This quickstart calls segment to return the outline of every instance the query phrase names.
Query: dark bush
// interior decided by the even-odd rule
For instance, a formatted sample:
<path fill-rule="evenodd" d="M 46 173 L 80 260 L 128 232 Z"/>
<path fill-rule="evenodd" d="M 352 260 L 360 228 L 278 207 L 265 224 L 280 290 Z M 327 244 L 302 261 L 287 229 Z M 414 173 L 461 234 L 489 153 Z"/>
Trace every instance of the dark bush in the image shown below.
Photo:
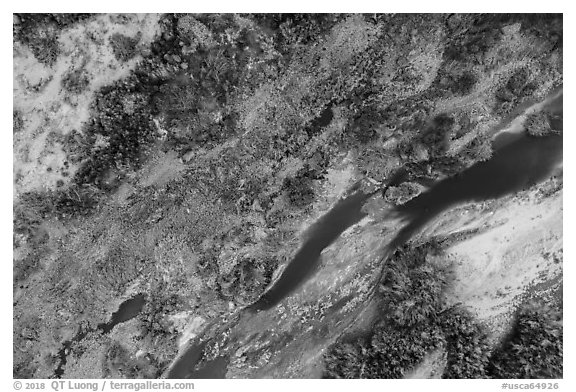
<path fill-rule="evenodd" d="M 223 31 L 236 31 L 240 33 L 238 39 L 246 35 L 229 15 L 208 15 L 166 15 L 162 21 L 163 31 L 162 37 L 152 43 L 152 51 L 155 62 L 155 69 L 148 71 L 148 74 L 160 73 L 165 76 L 153 101 L 162 116 L 165 127 L 168 131 L 168 140 L 176 145 L 190 145 L 221 141 L 235 133 L 236 114 L 227 109 L 230 101 L 239 90 L 254 79 L 245 77 L 248 70 L 246 66 L 256 54 L 237 43 L 221 39 L 212 41 L 210 46 L 196 40 L 194 33 L 194 26 L 189 26 L 191 20 L 202 25 L 216 37 L 230 34 Z M 193 46 L 191 40 L 195 42 Z"/>
<path fill-rule="evenodd" d="M 391 266 L 387 268 L 380 286 L 379 293 L 382 299 L 383 312 L 387 315 L 384 317 L 394 326 L 399 329 L 433 321 L 442 305 L 442 292 L 446 285 L 446 277 L 449 271 L 437 265 L 423 263 L 415 268 L 414 260 L 396 259 Z M 402 255 L 407 258 L 418 257 L 414 251 Z"/>
<path fill-rule="evenodd" d="M 13 110 L 13 133 L 17 133 L 23 130 L 24 122 L 21 112 L 17 110 Z"/>
<path fill-rule="evenodd" d="M 526 66 L 517 70 L 511 75 L 506 84 L 501 86 L 496 92 L 496 112 L 500 114 L 507 114 L 511 112 L 513 108 L 525 98 L 531 96 L 537 88 L 536 83 L 531 79 L 529 70 Z"/>
<path fill-rule="evenodd" d="M 97 189 L 89 186 L 80 186 L 72 185 L 65 189 L 57 191 L 54 201 L 54 210 L 58 219 L 66 219 L 89 214 L 96 208 L 101 195 L 100 194 Z"/>
<path fill-rule="evenodd" d="M 552 378 L 563 378 L 563 319 L 561 309 L 556 309 L 540 301 L 534 301 L 523 304 L 518 310 L 513 328 L 509 335 L 491 357 L 488 372 L 491 378 L 533 379 Z"/>
<path fill-rule="evenodd" d="M 218 276 L 220 293 L 226 298 L 244 304 L 248 304 L 253 302 L 259 298 L 271 280 L 273 272 L 277 265 L 277 261 L 271 258 L 258 259 L 252 258 L 243 258 L 237 262 L 230 273 L 225 275 L 221 274 Z"/>
<path fill-rule="evenodd" d="M 475 14 L 471 15 L 460 15 L 450 16 L 450 18 L 458 18 L 463 19 L 461 23 L 455 23 L 461 25 L 466 34 L 454 34 L 450 40 L 444 52 L 444 57 L 448 60 L 454 60 L 462 62 L 470 62 L 474 63 L 481 62 L 486 54 L 502 37 L 502 31 L 498 28 L 493 28 L 495 24 L 500 25 L 510 18 L 504 14 Z"/>
<path fill-rule="evenodd" d="M 79 94 L 86 90 L 90 82 L 89 77 L 87 73 L 84 69 L 78 69 L 68 73 L 64 75 L 61 81 L 62 87 L 67 91 L 74 94 Z"/>
<path fill-rule="evenodd" d="M 315 198 L 315 195 L 312 186 L 313 180 L 317 178 L 315 171 L 306 167 L 298 171 L 295 177 L 286 177 L 283 182 L 283 189 L 286 190 L 289 202 L 296 207 L 303 207 L 307 206 L 313 202 Z"/>
<path fill-rule="evenodd" d="M 346 15 L 339 14 L 296 14 L 255 14 L 252 16 L 259 25 L 266 31 L 271 31 L 274 35 L 274 40 L 276 47 L 283 55 L 284 61 L 288 61 L 291 55 L 298 46 L 305 45 L 318 39 L 327 34 L 334 25 Z"/>
<path fill-rule="evenodd" d="M 355 139 L 362 144 L 367 144 L 377 139 L 378 135 L 376 129 L 380 127 L 385 121 L 385 116 L 374 107 L 368 107 L 363 109 L 356 119 L 352 122 L 351 131 Z"/>
<path fill-rule="evenodd" d="M 367 366 L 369 370 L 369 378 L 402 378 L 409 371 L 422 362 L 427 354 L 445 345 L 442 329 L 432 323 L 425 322 L 414 326 L 402 329 L 392 329 L 384 328 L 378 331 L 373 335 L 371 343 L 373 351 L 373 355 L 369 358 Z"/>
<path fill-rule="evenodd" d="M 129 37 L 122 34 L 118 33 L 113 34 L 109 39 L 110 45 L 112 46 L 113 52 L 115 57 L 118 61 L 125 62 L 133 58 L 137 55 L 136 49 L 138 44 L 140 41 L 142 33 L 138 31 L 138 34 L 134 37 Z"/>
<path fill-rule="evenodd" d="M 558 134 L 562 132 L 559 130 L 553 129 L 551 122 L 552 116 L 548 112 L 544 111 L 537 111 L 539 112 L 532 113 L 528 115 L 524 123 L 524 126 L 529 135 L 538 137 L 539 136 L 544 136 L 552 134 Z"/>
<path fill-rule="evenodd" d="M 75 175 L 74 181 L 79 185 L 90 184 L 102 189 L 114 188 L 115 179 L 124 174 L 126 170 L 134 170 L 140 167 L 142 157 L 145 153 L 147 147 L 154 139 L 154 126 L 151 115 L 150 94 L 137 91 L 139 86 L 134 79 L 128 79 L 111 86 L 105 87 L 96 94 L 92 117 L 84 129 L 85 136 L 81 137 L 79 149 L 86 151 L 86 147 L 91 147 L 89 156 Z M 69 151 L 75 149 L 68 146 Z"/>
<path fill-rule="evenodd" d="M 14 261 L 13 270 L 13 281 L 15 285 L 20 284 L 30 277 L 33 273 L 39 270 L 40 264 L 41 255 L 39 254 L 38 250 L 45 250 L 45 247 L 42 247 L 33 253 L 26 256 L 23 260 Z"/>
<path fill-rule="evenodd" d="M 448 147 L 448 141 L 450 140 L 455 122 L 453 117 L 445 113 L 439 115 L 434 118 L 431 126 L 423 132 L 420 140 L 429 150 L 434 157 L 443 156 Z"/>
<path fill-rule="evenodd" d="M 336 378 L 401 378 L 410 370 L 419 364 L 430 351 L 445 345 L 444 331 L 437 321 L 437 315 L 441 312 L 443 304 L 442 296 L 449 274 L 449 269 L 437 263 L 426 263 L 426 254 L 438 252 L 437 243 L 429 243 L 418 247 L 406 246 L 396 252 L 388 261 L 390 265 L 386 268 L 378 292 L 378 297 L 382 315 L 372 331 L 367 343 L 360 339 L 345 343 L 336 343 L 326 354 L 326 370 L 325 377 Z M 343 359 L 349 362 L 342 363 Z"/>
<path fill-rule="evenodd" d="M 83 14 L 79 13 L 61 14 L 29 13 L 15 13 L 18 24 L 14 26 L 14 38 L 29 47 L 37 60 L 49 66 L 53 65 L 60 51 L 58 40 L 61 30 L 71 26 L 83 20 L 90 18 L 93 14 Z"/>
<path fill-rule="evenodd" d="M 477 78 L 475 74 L 470 71 L 466 71 L 461 75 L 456 78 L 451 84 L 450 89 L 454 94 L 465 95 L 471 93 L 473 88 L 477 82 Z"/>
<path fill-rule="evenodd" d="M 95 208 L 99 200 L 100 194 L 95 188 L 86 186 L 78 186 L 73 184 L 70 187 L 50 192 L 28 192 L 21 195 L 18 201 L 14 206 L 14 229 L 16 233 L 25 234 L 27 235 L 44 220 L 53 218 L 60 219 L 66 219 L 82 215 L 87 215 Z"/>
<path fill-rule="evenodd" d="M 367 360 L 373 349 L 361 339 L 350 342 L 337 343 L 331 346 L 325 357 L 325 366 L 323 378 L 341 378 L 350 379 L 367 378 L 366 365 Z"/>
<path fill-rule="evenodd" d="M 439 246 L 435 241 L 416 247 L 405 246 L 396 252 L 387 262 L 391 264 L 385 270 L 378 294 L 382 314 L 372 331 L 369 343 L 359 339 L 333 345 L 326 354 L 326 368 L 325 377 L 336 378 L 400 378 L 424 360 L 427 354 L 438 348 L 444 348 L 447 353 L 447 365 L 443 374 L 443 378 L 477 378 L 486 377 L 489 350 L 485 328 L 480 324 L 467 312 L 457 307 L 446 309 L 443 292 L 451 278 L 451 269 L 433 260 L 427 260 L 427 255 L 439 253 Z"/>
<path fill-rule="evenodd" d="M 516 96 L 520 96 L 525 88 L 529 81 L 529 72 L 527 68 L 521 68 L 515 72 L 514 72 L 507 82 L 506 87 L 510 92 Z"/>
<path fill-rule="evenodd" d="M 488 364 L 489 350 L 486 329 L 473 318 L 467 311 L 457 308 L 443 314 L 439 323 L 444 332 L 444 334 L 447 344 L 447 365 L 441 378 L 459 379 L 468 378 L 486 378 L 486 365 Z"/>

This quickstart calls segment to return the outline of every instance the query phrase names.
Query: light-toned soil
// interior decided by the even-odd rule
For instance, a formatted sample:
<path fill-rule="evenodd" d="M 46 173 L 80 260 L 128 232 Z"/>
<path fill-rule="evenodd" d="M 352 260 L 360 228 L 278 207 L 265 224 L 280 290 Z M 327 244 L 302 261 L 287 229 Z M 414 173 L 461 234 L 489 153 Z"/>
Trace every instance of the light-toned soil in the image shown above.
<path fill-rule="evenodd" d="M 446 212 L 424 230 L 423 235 L 447 235 L 478 230 L 474 235 L 464 235 L 447 249 L 447 255 L 452 261 L 455 268 L 455 282 L 447 293 L 447 303 L 454 305 L 460 304 L 471 312 L 483 323 L 489 327 L 491 341 L 496 344 L 509 329 L 515 309 L 524 300 L 533 296 L 546 296 L 552 291 L 561 289 L 562 281 L 563 231 L 563 193 L 561 189 L 550 195 L 543 196 L 542 191 L 559 186 L 556 179 L 551 179 L 541 184 L 516 195 L 478 205 L 462 206 Z M 439 363 L 438 357 L 439 353 L 435 351 L 426 358 L 423 363 L 409 374 L 408 378 L 433 378 L 433 374 Z M 562 298 L 552 297 L 556 301 Z"/>
<path fill-rule="evenodd" d="M 132 37 L 142 32 L 139 46 L 146 47 L 158 32 L 159 27 L 158 23 L 159 14 L 132 14 L 130 15 L 99 15 L 89 22 L 64 30 L 61 34 L 59 40 L 61 52 L 53 66 L 49 67 L 37 61 L 29 48 L 19 43 L 14 43 L 13 64 L 13 110 L 19 112 L 23 121 L 22 130 L 14 134 L 13 172 L 14 176 L 14 198 L 27 191 L 54 189 L 58 180 L 67 183 L 78 168 L 72 165 L 66 168 L 64 164 L 66 158 L 60 138 L 73 130 L 81 132 L 83 124 L 89 119 L 91 103 L 97 90 L 127 76 L 141 58 L 139 55 L 124 63 L 115 59 L 109 37 L 117 33 Z M 85 90 L 78 94 L 68 93 L 62 86 L 62 80 L 69 72 L 82 69 L 87 73 L 89 83 Z"/>

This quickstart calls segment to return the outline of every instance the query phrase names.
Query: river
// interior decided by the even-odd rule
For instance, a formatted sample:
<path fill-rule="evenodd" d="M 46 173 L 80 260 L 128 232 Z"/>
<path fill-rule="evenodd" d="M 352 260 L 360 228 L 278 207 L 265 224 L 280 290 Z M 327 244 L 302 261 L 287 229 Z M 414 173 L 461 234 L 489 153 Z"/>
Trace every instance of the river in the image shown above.
<path fill-rule="evenodd" d="M 408 241 L 414 234 L 439 214 L 457 204 L 468 202 L 479 202 L 500 197 L 518 192 L 546 179 L 562 160 L 563 137 L 558 135 L 537 137 L 529 136 L 526 132 L 504 133 L 497 134 L 493 144 L 495 150 L 491 159 L 474 165 L 455 176 L 437 182 L 429 189 L 403 205 L 394 208 L 394 212 L 400 216 L 405 223 L 387 248 L 392 250 Z M 332 209 L 313 224 L 306 239 L 292 260 L 286 267 L 279 278 L 262 296 L 258 301 L 246 308 L 247 312 L 242 312 L 242 317 L 247 317 L 256 312 L 265 311 L 275 307 L 314 274 L 318 267 L 322 250 L 336 240 L 347 228 L 360 221 L 367 214 L 362 211 L 362 207 L 366 200 L 376 193 L 368 194 L 357 191 L 350 196 L 337 202 Z M 192 344 L 181 357 L 177 359 L 168 373 L 167 378 L 221 378 L 225 376 L 229 358 L 222 356 L 206 362 L 198 369 L 197 366 L 202 360 L 207 341 Z M 556 129 L 561 129 L 562 93 L 547 105 L 549 110 L 558 116 L 551 125 Z M 407 172 L 401 168 L 389 181 L 388 185 L 396 185 L 406 180 Z"/>
<path fill-rule="evenodd" d="M 515 135 L 514 139 L 495 152 L 491 159 L 477 164 L 453 177 L 445 179 L 417 197 L 395 209 L 407 222 L 391 244 L 392 249 L 399 246 L 405 242 L 417 231 L 436 216 L 450 207 L 461 203 L 473 201 L 479 202 L 500 197 L 523 190 L 547 178 L 551 172 L 562 158 L 563 137 L 554 135 L 542 137 L 533 137 L 523 134 Z"/>
<path fill-rule="evenodd" d="M 273 284 L 271 288 L 264 293 L 257 302 L 247 308 L 254 311 L 266 310 L 275 306 L 292 292 L 309 277 L 314 273 L 317 268 L 322 250 L 331 244 L 345 230 L 362 219 L 366 214 L 361 210 L 363 203 L 371 196 L 359 191 L 336 203 L 334 207 L 311 227 L 309 236 L 291 261 L 282 273 L 278 281 Z"/>

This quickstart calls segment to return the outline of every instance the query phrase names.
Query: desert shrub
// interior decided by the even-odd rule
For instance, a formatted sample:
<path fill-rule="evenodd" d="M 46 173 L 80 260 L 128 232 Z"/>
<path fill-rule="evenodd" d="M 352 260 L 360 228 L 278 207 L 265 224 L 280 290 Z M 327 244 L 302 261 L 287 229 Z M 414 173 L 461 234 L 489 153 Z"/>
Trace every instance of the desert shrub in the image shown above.
<path fill-rule="evenodd" d="M 91 188 L 87 187 L 71 186 L 71 187 L 48 192 L 37 192 L 33 191 L 22 194 L 14 205 L 14 229 L 15 233 L 30 235 L 39 226 L 42 221 L 53 218 L 60 219 L 66 219 L 75 216 L 88 214 L 95 206 L 99 197 L 98 192 Z"/>
<path fill-rule="evenodd" d="M 473 315 L 462 309 L 456 308 L 443 314 L 439 323 L 444 332 L 444 334 L 447 344 L 447 365 L 442 376 L 444 378 L 485 378 L 489 355 L 490 350 L 488 345 L 486 329 L 474 319 Z"/>
<path fill-rule="evenodd" d="M 362 339 L 357 339 L 350 342 L 337 343 L 331 346 L 325 357 L 325 366 L 323 378 L 341 378 L 352 379 L 363 378 L 366 367 L 367 358 L 371 352 L 371 347 Z"/>
<path fill-rule="evenodd" d="M 449 40 L 444 53 L 445 59 L 449 61 L 454 60 L 461 62 L 472 63 L 481 62 L 488 51 L 500 40 L 503 35 L 501 29 L 494 28 L 494 26 L 503 23 L 508 18 L 507 15 L 475 14 L 471 15 L 462 15 L 450 16 L 451 19 L 464 19 L 459 23 L 454 23 L 456 25 L 465 26 L 466 34 L 454 34 L 452 39 Z M 456 26 L 456 31 L 460 28 Z M 449 27 L 452 22 L 449 21 Z"/>
<path fill-rule="evenodd" d="M 507 114 L 511 112 L 513 108 L 525 98 L 530 97 L 537 88 L 536 82 L 532 80 L 529 69 L 526 66 L 517 70 L 512 74 L 504 85 L 500 86 L 496 92 L 496 113 Z"/>
<path fill-rule="evenodd" d="M 491 378 L 533 379 L 550 378 L 563 378 L 563 321 L 561 309 L 555 309 L 546 304 L 539 301 L 524 303 L 517 312 L 515 321 L 512 330 L 507 338 L 491 357 L 488 372 Z"/>
<path fill-rule="evenodd" d="M 416 247 L 405 246 L 396 252 L 389 261 L 390 265 L 386 268 L 378 292 L 378 298 L 382 315 L 371 332 L 368 340 L 358 339 L 351 342 L 336 343 L 326 354 L 326 368 L 325 377 L 334 378 L 401 378 L 408 371 L 420 363 L 429 352 L 446 344 L 442 325 L 437 322 L 437 316 L 443 308 L 442 294 L 450 273 L 448 268 L 436 262 L 426 262 L 427 254 L 437 252 L 438 245 L 432 242 Z"/>
<path fill-rule="evenodd" d="M 196 51 L 199 46 L 203 48 L 208 48 L 212 46 L 216 43 L 212 36 L 212 33 L 208 27 L 191 15 L 184 15 L 179 17 L 176 23 L 176 30 L 180 38 L 184 40 L 183 50 L 185 52 L 189 51 L 192 52 Z"/>
<path fill-rule="evenodd" d="M 385 200 L 396 205 L 401 205 L 407 202 L 413 198 L 418 196 L 422 192 L 422 187 L 416 183 L 412 182 L 405 182 L 397 186 L 390 186 L 386 191 L 384 195 Z"/>
<path fill-rule="evenodd" d="M 73 185 L 67 188 L 57 191 L 57 196 L 54 205 L 55 212 L 59 219 L 66 219 L 82 215 L 89 215 L 97 206 L 101 195 L 99 191 L 93 187 L 87 186 L 79 186 Z"/>
<path fill-rule="evenodd" d="M 258 43 L 250 43 L 248 50 L 240 41 L 244 28 L 237 25 L 231 15 L 167 15 L 162 19 L 163 33 L 151 46 L 156 66 L 147 74 L 162 73 L 163 78 L 153 102 L 157 107 L 164 126 L 168 131 L 168 140 L 176 146 L 201 144 L 220 141 L 236 133 L 236 114 L 230 109 L 228 104 L 240 90 L 251 83 L 254 78 L 246 76 L 249 70 L 246 66 L 258 55 L 256 49 L 251 50 Z"/>
<path fill-rule="evenodd" d="M 364 144 L 374 141 L 378 136 L 377 129 L 382 125 L 385 120 L 384 116 L 374 107 L 368 107 L 363 109 L 357 118 L 353 122 L 351 129 L 352 134 L 357 141 Z"/>
<path fill-rule="evenodd" d="M 90 81 L 87 72 L 83 69 L 77 69 L 64 75 L 61 81 L 62 87 L 67 91 L 74 94 L 79 94 L 86 90 L 89 85 Z"/>
<path fill-rule="evenodd" d="M 293 177 L 286 177 L 283 181 L 283 187 L 286 191 L 288 199 L 291 205 L 298 207 L 306 207 L 314 201 L 315 195 L 312 186 L 312 182 L 315 177 L 315 171 L 303 168 Z"/>
<path fill-rule="evenodd" d="M 529 72 L 527 68 L 521 68 L 514 72 L 508 80 L 506 86 L 507 90 L 516 96 L 519 96 L 524 93 L 530 79 Z"/>
<path fill-rule="evenodd" d="M 379 293 L 382 299 L 383 310 L 386 314 L 385 318 L 393 325 L 400 329 L 427 322 L 435 317 L 442 305 L 442 292 L 446 285 L 446 278 L 448 270 L 437 264 L 424 263 L 414 267 L 418 255 L 413 251 L 401 255 L 405 258 L 415 258 L 412 260 L 398 259 L 385 271 Z"/>
<path fill-rule="evenodd" d="M 50 216 L 53 209 L 52 200 L 38 192 L 29 192 L 22 194 L 14 204 L 13 209 L 13 225 L 14 233 L 22 235 L 26 237 L 31 237 L 42 221 Z"/>
<path fill-rule="evenodd" d="M 29 254 L 24 257 L 24 258 L 17 261 L 15 260 L 13 264 L 13 282 L 15 286 L 20 285 L 21 289 L 23 286 L 23 282 L 27 280 L 32 274 L 40 269 L 41 265 L 41 261 L 42 257 L 48 253 L 48 247 L 42 244 L 35 244 L 35 249 Z"/>
<path fill-rule="evenodd" d="M 93 14 L 83 14 L 79 13 L 61 14 L 31 13 L 16 14 L 14 30 L 14 38 L 26 45 L 30 48 L 33 54 L 38 61 L 49 66 L 53 65 L 60 51 L 58 40 L 61 30 L 71 26 L 83 20 L 90 18 Z"/>
<path fill-rule="evenodd" d="M 451 279 L 451 269 L 435 259 L 429 259 L 427 255 L 439 252 L 439 246 L 435 241 L 416 247 L 407 245 L 395 252 L 389 261 L 390 265 L 386 268 L 377 294 L 382 313 L 371 332 L 369 340 L 358 339 L 338 342 L 329 349 L 326 355 L 326 368 L 325 377 L 366 378 L 400 378 L 420 363 L 431 351 L 443 347 L 447 353 L 447 365 L 443 374 L 443 378 L 475 378 L 486 377 L 486 366 L 488 362 L 489 352 L 485 327 L 477 322 L 469 313 L 458 307 L 447 309 L 443 293 Z"/>
<path fill-rule="evenodd" d="M 160 93 L 155 97 L 165 125 L 169 132 L 168 139 L 178 145 L 203 145 L 210 142 L 219 142 L 235 133 L 236 114 L 225 111 L 226 92 L 210 93 L 211 87 L 207 86 L 206 80 L 202 84 L 192 81 L 184 83 L 166 84 L 160 88 Z M 216 87 L 213 92 L 220 90 Z M 224 81 L 221 86 L 225 85 Z"/>
<path fill-rule="evenodd" d="M 429 150 L 433 157 L 441 156 L 446 152 L 448 145 L 448 141 L 452 134 L 455 121 L 453 117 L 445 113 L 437 116 L 433 119 L 433 123 L 431 127 L 425 130 L 420 140 Z"/>
<path fill-rule="evenodd" d="M 54 64 L 60 52 L 60 48 L 57 34 L 53 32 L 49 31 L 50 32 L 45 32 L 34 39 L 30 45 L 29 45 L 32 52 L 38 61 L 49 66 Z"/>
<path fill-rule="evenodd" d="M 113 51 L 115 57 L 118 61 L 125 62 L 135 57 L 137 53 L 137 46 L 140 41 L 142 33 L 139 31 L 135 37 L 129 37 L 119 33 L 116 33 L 109 37 L 109 41 Z"/>
<path fill-rule="evenodd" d="M 469 71 L 465 71 L 460 75 L 451 83 L 450 87 L 450 91 L 455 94 L 464 95 L 471 93 L 473 88 L 477 82 L 477 77 L 473 72 Z"/>
<path fill-rule="evenodd" d="M 545 111 L 537 111 L 539 112 L 532 113 L 528 115 L 524 123 L 524 126 L 529 135 L 534 136 L 544 136 L 552 134 L 557 134 L 561 132 L 553 129 L 551 125 L 550 119 L 551 115 Z"/>
<path fill-rule="evenodd" d="M 218 279 L 220 293 L 227 299 L 237 301 L 243 304 L 248 304 L 253 302 L 259 298 L 271 280 L 273 272 L 277 265 L 277 261 L 271 258 L 266 258 L 260 259 L 247 257 L 238 260 L 230 272 L 227 275 L 219 274 Z"/>
<path fill-rule="evenodd" d="M 96 95 L 92 115 L 84 130 L 85 135 L 80 144 L 87 144 L 91 147 L 89 155 L 76 174 L 74 180 L 79 185 L 90 184 L 105 190 L 115 186 L 114 171 L 117 178 L 127 171 L 139 168 L 147 147 L 155 137 L 154 126 L 151 119 L 150 94 L 138 92 L 138 85 L 132 78 L 101 89 Z M 85 145 L 81 150 L 87 150 Z"/>
<path fill-rule="evenodd" d="M 370 378 L 401 378 L 409 371 L 419 364 L 425 357 L 430 352 L 445 345 L 442 329 L 433 323 L 424 322 L 404 329 L 382 328 L 373 335 L 371 343 L 373 351 L 373 355 L 367 362 Z"/>
<path fill-rule="evenodd" d="M 444 340 L 441 328 L 423 324 L 416 326 L 398 330 L 382 325 L 378 327 L 369 339 L 361 337 L 348 342 L 337 343 L 331 347 L 325 356 L 325 371 L 323 377 L 328 378 L 348 378 L 352 379 L 365 378 L 384 378 L 388 379 L 401 378 L 416 365 L 422 361 L 429 352 L 444 345 Z"/>
<path fill-rule="evenodd" d="M 272 32 L 276 49 L 283 54 L 284 61 L 288 61 L 292 54 L 294 54 L 296 48 L 301 45 L 305 45 L 320 38 L 328 33 L 335 24 L 344 17 L 344 15 L 334 14 L 254 14 L 252 17 L 263 29 Z"/>
<path fill-rule="evenodd" d="M 486 135 L 479 135 L 466 145 L 464 149 L 460 153 L 459 151 L 458 157 L 461 161 L 463 165 L 468 166 L 478 162 L 485 161 L 491 158 L 493 154 L 492 143 L 491 139 Z"/>
<path fill-rule="evenodd" d="M 24 124 L 24 122 L 23 117 L 21 112 L 17 110 L 13 110 L 13 133 L 17 133 L 23 130 Z"/>

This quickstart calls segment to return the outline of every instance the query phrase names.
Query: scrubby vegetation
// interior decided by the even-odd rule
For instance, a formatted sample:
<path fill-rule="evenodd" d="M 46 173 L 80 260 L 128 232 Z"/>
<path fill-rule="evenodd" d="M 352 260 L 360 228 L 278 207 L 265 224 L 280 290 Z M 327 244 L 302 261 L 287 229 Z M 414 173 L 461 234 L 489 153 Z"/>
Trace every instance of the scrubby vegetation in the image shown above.
<path fill-rule="evenodd" d="M 110 38 L 110 44 L 112 47 L 115 58 L 120 61 L 125 62 L 135 57 L 137 53 L 136 49 L 139 42 L 141 38 L 141 31 L 134 37 L 128 37 L 119 33 L 113 34 Z"/>
<path fill-rule="evenodd" d="M 21 131 L 23 127 L 23 120 L 22 115 L 19 111 L 15 110 L 13 110 L 13 133 L 17 133 Z"/>
<path fill-rule="evenodd" d="M 517 312 L 515 322 L 508 336 L 492 356 L 487 370 L 492 378 L 528 378 L 532 379 L 553 378 L 563 378 L 563 318 L 561 309 L 554 308 L 543 302 L 534 300 L 522 304 Z"/>
<path fill-rule="evenodd" d="M 550 113 L 546 111 L 538 111 L 527 116 L 524 125 L 528 133 L 533 136 L 544 136 L 552 134 L 561 134 L 561 129 L 554 129 L 552 123 L 554 116 Z"/>
<path fill-rule="evenodd" d="M 155 131 L 151 116 L 150 97 L 146 92 L 140 92 L 138 84 L 133 80 L 120 81 L 117 85 L 102 89 L 96 96 L 93 109 L 94 116 L 90 119 L 81 136 L 80 147 L 85 147 L 71 156 L 72 159 L 85 160 L 80 170 L 76 173 L 75 182 L 80 185 L 93 185 L 101 189 L 107 190 L 114 189 L 123 176 L 130 172 L 138 169 L 147 147 L 153 140 Z M 72 135 L 70 141 L 76 142 Z"/>
<path fill-rule="evenodd" d="M 426 355 L 437 349 L 447 350 L 448 363 L 442 377 L 453 378 L 481 378 L 487 356 L 486 343 L 486 336 L 482 329 L 467 312 L 461 309 L 447 309 L 443 296 L 451 275 L 449 266 L 431 257 L 439 251 L 436 244 L 432 243 L 413 248 L 405 247 L 395 253 L 384 273 L 378 296 L 381 308 L 382 317 L 376 322 L 369 337 L 360 339 L 352 343 L 336 343 L 326 355 L 325 378 L 401 378 L 422 362 Z M 350 359 L 341 354 L 353 351 L 358 350 L 362 353 Z"/>
<path fill-rule="evenodd" d="M 433 243 L 414 248 L 405 247 L 394 255 L 385 271 L 378 295 L 383 314 L 375 322 L 369 335 L 357 338 L 345 336 L 331 347 L 325 356 L 325 378 L 402 378 L 423 362 L 426 356 L 439 349 L 446 351 L 446 361 L 442 374 L 443 378 L 555 378 L 562 377 L 562 313 L 540 303 L 524 305 L 517 312 L 516 321 L 508 338 L 495 351 L 489 343 L 488 330 L 468 312 L 459 306 L 448 308 L 443 296 L 445 288 L 450 284 L 450 267 L 439 262 L 437 258 L 428 256 L 438 252 L 437 244 Z"/>
<path fill-rule="evenodd" d="M 397 205 L 418 194 L 421 183 L 456 173 L 491 154 L 490 140 L 481 130 L 533 97 L 546 95 L 548 87 L 561 84 L 561 28 L 556 27 L 561 15 L 544 22 L 526 24 L 526 16 L 454 15 L 164 14 L 160 19 L 160 33 L 148 47 L 139 36 L 113 35 L 106 43 L 119 61 L 140 59 L 129 76 L 96 91 L 91 104 L 89 120 L 79 129 L 61 137 L 67 160 L 80 166 L 69 184 L 60 183 L 57 190 L 21 193 L 14 207 L 14 242 L 19 251 L 14 267 L 15 304 L 14 377 L 52 377 L 61 365 L 64 377 L 159 377 L 177 353 L 177 336 L 194 317 L 210 319 L 258 299 L 268 284 L 315 203 L 325 203 L 325 187 L 330 170 L 350 164 L 356 176 L 383 182 L 403 166 L 409 174 L 384 196 Z M 486 369 L 485 333 L 463 309 L 444 309 L 443 291 L 450 280 L 448 267 L 425 259 L 435 248 L 428 246 L 402 249 L 391 261 L 379 291 L 384 317 L 370 336 L 336 344 L 327 357 L 327 377 L 401 377 L 434 349 L 447 351 L 446 377 L 485 377 Z M 13 37 L 29 47 L 40 62 L 52 66 L 59 57 L 58 37 L 62 29 L 91 17 L 86 14 L 17 14 Z M 109 316 L 128 288 L 136 288 L 150 299 L 141 315 L 105 336 L 95 331 Z M 60 84 L 70 97 L 86 90 L 90 81 L 81 67 L 64 76 Z M 95 330 L 72 348 L 64 367 L 58 353 L 79 330 Z M 527 126 L 533 135 L 547 129 L 540 119 L 527 119 Z M 26 119 L 16 109 L 13 115 L 14 131 L 18 133 Z M 528 56 L 534 61 L 518 65 Z"/>
<path fill-rule="evenodd" d="M 29 46 L 33 54 L 40 62 L 50 66 L 54 64 L 58 56 L 60 50 L 58 40 L 59 35 L 61 30 L 87 19 L 91 17 L 91 14 L 74 13 L 60 14 L 35 14 L 22 13 L 18 14 L 14 14 L 14 22 L 13 27 L 15 39 L 20 41 Z"/>
<path fill-rule="evenodd" d="M 63 78 L 61 82 L 64 89 L 69 92 L 75 94 L 79 94 L 83 92 L 88 86 L 90 82 L 89 77 L 84 69 L 80 68 L 66 74 Z"/>
<path fill-rule="evenodd" d="M 455 309 L 448 312 L 443 316 L 440 322 L 445 335 L 447 355 L 447 363 L 442 378 L 485 378 L 490 350 L 487 339 L 488 332 L 485 327 L 478 323 L 473 316 L 461 309 Z"/>

